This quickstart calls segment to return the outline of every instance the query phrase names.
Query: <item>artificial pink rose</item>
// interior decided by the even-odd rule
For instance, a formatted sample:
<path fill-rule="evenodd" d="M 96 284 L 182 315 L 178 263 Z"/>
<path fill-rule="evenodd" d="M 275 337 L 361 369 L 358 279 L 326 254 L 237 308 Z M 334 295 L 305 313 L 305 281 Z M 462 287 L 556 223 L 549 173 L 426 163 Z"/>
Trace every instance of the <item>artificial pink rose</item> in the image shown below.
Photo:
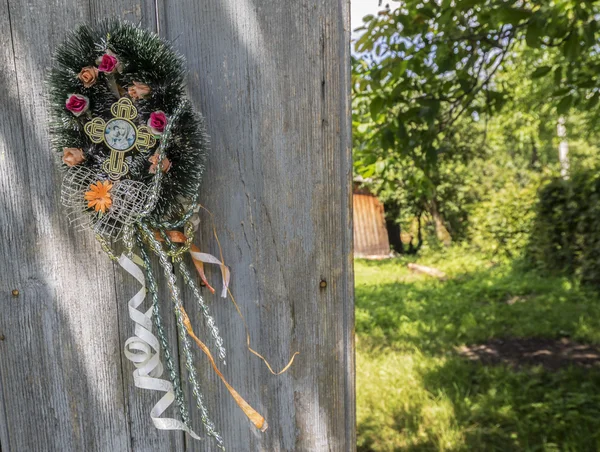
<path fill-rule="evenodd" d="M 109 53 L 105 53 L 99 60 L 98 71 L 107 73 L 111 74 L 117 70 L 119 65 L 119 60 L 113 55 Z"/>
<path fill-rule="evenodd" d="M 63 157 L 62 159 L 65 164 L 71 167 L 75 166 L 79 164 L 85 160 L 85 157 L 82 148 L 69 148 L 65 147 L 63 150 Z"/>
<path fill-rule="evenodd" d="M 157 112 L 152 112 L 148 121 L 147 124 L 155 135 L 159 135 L 163 133 L 167 124 L 167 118 L 164 112 L 160 111 L 155 111 Z"/>
<path fill-rule="evenodd" d="M 89 99 L 85 96 L 77 94 L 71 94 L 68 98 L 66 102 L 66 109 L 72 112 L 75 116 L 79 116 L 87 111 L 89 107 Z"/>
<path fill-rule="evenodd" d="M 149 169 L 149 173 L 154 174 L 156 173 L 158 165 L 158 152 L 154 153 L 148 160 L 152 163 Z M 168 158 L 164 157 L 161 163 L 161 168 L 164 173 L 168 172 L 171 166 L 171 162 Z"/>
<path fill-rule="evenodd" d="M 151 88 L 147 85 L 133 80 L 133 85 L 128 88 L 128 92 L 129 96 L 133 99 L 140 99 L 145 97 L 151 92 Z"/>

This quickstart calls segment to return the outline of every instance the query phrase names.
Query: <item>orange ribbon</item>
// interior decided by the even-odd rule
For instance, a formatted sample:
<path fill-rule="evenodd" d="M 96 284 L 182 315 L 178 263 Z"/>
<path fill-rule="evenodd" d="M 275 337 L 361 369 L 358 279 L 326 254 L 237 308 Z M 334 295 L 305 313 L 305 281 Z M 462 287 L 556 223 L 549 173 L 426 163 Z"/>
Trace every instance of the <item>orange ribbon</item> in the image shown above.
<path fill-rule="evenodd" d="M 245 328 L 247 343 L 247 347 L 250 352 L 262 360 L 273 375 L 280 375 L 287 371 L 293 363 L 294 359 L 300 353 L 296 351 L 284 368 L 278 372 L 274 371 L 266 358 L 252 348 L 250 344 L 250 337 L 248 325 L 231 291 L 228 286 L 228 269 L 226 265 L 222 263 L 222 248 L 216 232 L 216 229 L 213 223 L 213 232 L 218 245 L 221 258 L 220 264 L 221 270 L 223 276 L 224 292 L 226 291 L 235 307 L 235 308 L 243 323 Z M 214 294 L 215 290 L 208 282 L 205 275 L 203 262 L 195 257 L 191 254 L 192 259 L 199 274 L 206 287 Z M 174 230 L 165 231 L 170 240 L 175 243 L 185 243 L 187 238 L 182 232 Z M 200 253 L 200 249 L 196 245 L 192 244 L 190 248 L 190 252 Z M 164 240 L 158 231 L 154 234 L 159 241 Z"/>
<path fill-rule="evenodd" d="M 230 384 L 226 380 L 223 375 L 219 370 L 209 349 L 195 334 L 188 316 L 182 305 L 180 309 L 183 316 L 183 322 L 189 336 L 192 337 L 199 347 L 207 356 L 214 370 L 221 379 L 238 405 L 253 424 L 263 433 L 268 428 L 268 424 L 263 416 L 262 416 L 248 404 Z"/>

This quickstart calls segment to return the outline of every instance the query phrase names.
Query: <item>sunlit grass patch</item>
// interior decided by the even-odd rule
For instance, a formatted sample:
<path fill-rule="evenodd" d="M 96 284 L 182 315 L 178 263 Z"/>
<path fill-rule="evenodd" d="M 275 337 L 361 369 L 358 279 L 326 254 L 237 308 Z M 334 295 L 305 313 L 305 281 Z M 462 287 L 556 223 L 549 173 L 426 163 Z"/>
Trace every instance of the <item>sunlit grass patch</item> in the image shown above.
<path fill-rule="evenodd" d="M 449 275 L 448 281 L 439 281 L 427 276 L 411 273 L 406 267 L 408 260 L 397 259 L 380 262 L 356 261 L 357 400 L 358 432 L 358 447 L 360 451 L 445 450 L 509 451 L 516 450 L 598 450 L 600 427 L 600 373 L 597 369 L 565 368 L 554 373 L 536 366 L 516 370 L 503 365 L 487 366 L 461 358 L 456 353 L 456 347 L 502 337 L 519 337 L 568 338 L 589 343 L 600 344 L 600 300 L 596 294 L 564 279 L 546 277 L 505 262 L 495 263 L 482 256 L 466 253 L 464 249 L 451 251 L 426 257 L 418 262 L 441 269 Z"/>

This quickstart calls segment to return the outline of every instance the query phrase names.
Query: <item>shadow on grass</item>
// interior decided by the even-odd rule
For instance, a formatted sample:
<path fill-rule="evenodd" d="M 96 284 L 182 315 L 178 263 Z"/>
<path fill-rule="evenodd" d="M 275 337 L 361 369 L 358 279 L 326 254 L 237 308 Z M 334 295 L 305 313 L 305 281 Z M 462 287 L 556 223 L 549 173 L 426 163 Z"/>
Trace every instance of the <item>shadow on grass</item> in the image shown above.
<path fill-rule="evenodd" d="M 598 451 L 600 446 L 600 371 L 573 367 L 552 373 L 537 366 L 518 372 L 504 366 L 489 367 L 452 357 L 443 364 L 430 369 L 417 376 L 423 389 L 429 393 L 429 399 L 397 403 L 387 414 L 387 430 L 382 429 L 379 417 L 375 415 L 366 415 L 358 425 L 359 452 L 382 451 L 573 451 Z"/>
<path fill-rule="evenodd" d="M 423 374 L 424 387 L 430 392 L 449 399 L 454 407 L 455 420 L 463 432 L 466 450 L 506 451 L 511 450 L 553 450 L 598 451 L 600 429 L 600 371 L 571 367 L 555 372 L 549 372 L 540 367 L 534 367 L 518 372 L 504 366 L 489 367 L 479 364 L 467 363 L 457 357 L 446 361 L 444 365 Z"/>

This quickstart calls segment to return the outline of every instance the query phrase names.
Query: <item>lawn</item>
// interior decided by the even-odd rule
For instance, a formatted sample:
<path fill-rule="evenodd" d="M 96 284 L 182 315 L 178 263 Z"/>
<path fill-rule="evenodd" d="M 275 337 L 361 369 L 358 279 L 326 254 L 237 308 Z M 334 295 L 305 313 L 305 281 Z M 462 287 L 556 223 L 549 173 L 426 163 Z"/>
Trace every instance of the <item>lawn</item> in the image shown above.
<path fill-rule="evenodd" d="M 502 363 L 485 363 L 469 360 L 457 351 L 462 347 L 487 343 L 491 340 L 541 338 L 572 343 L 600 345 L 600 296 L 566 279 L 536 274 L 515 263 L 495 262 L 462 248 L 454 248 L 419 258 L 418 263 L 436 267 L 447 273 L 449 279 L 442 281 L 412 273 L 405 267 L 410 260 L 401 258 L 382 261 L 357 260 L 355 264 L 356 308 L 358 451 L 600 451 L 600 367 L 575 365 L 567 358 L 558 370 L 523 362 L 517 367 Z"/>

